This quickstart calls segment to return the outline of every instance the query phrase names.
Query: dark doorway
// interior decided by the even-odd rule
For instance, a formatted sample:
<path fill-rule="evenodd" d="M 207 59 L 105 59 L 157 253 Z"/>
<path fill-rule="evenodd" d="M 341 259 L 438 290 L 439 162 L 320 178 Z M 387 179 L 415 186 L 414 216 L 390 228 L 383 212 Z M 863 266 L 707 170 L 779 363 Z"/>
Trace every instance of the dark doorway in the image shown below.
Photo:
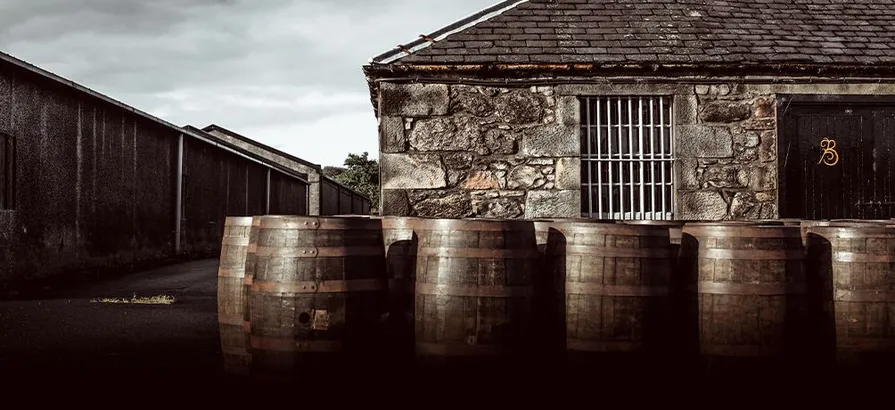
<path fill-rule="evenodd" d="M 895 206 L 891 153 L 895 131 L 895 98 L 872 96 L 827 96 L 787 95 L 778 97 L 778 152 L 781 218 L 828 219 L 891 219 Z"/>

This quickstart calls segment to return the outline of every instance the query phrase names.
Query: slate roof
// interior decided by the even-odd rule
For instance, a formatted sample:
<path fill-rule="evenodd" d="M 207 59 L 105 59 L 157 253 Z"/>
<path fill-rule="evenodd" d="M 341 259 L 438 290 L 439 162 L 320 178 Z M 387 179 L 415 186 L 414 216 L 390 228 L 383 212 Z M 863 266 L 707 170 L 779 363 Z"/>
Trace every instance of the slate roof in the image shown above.
<path fill-rule="evenodd" d="M 555 64 L 578 63 L 609 64 L 787 64 L 887 66 L 895 64 L 895 0 L 729 0 L 725 1 L 661 0 L 512 0 L 503 2 L 428 36 L 441 40 L 434 43 L 421 39 L 404 46 L 414 52 L 408 56 L 400 47 L 372 59 L 371 66 L 490 64 Z"/>

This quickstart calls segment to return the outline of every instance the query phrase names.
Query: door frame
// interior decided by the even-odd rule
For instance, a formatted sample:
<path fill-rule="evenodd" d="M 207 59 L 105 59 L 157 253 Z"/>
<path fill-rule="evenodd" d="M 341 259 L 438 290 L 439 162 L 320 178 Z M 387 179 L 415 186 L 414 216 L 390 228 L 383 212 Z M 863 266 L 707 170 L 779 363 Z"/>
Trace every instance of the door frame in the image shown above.
<path fill-rule="evenodd" d="M 788 137 L 784 135 L 784 117 L 789 107 L 793 104 L 805 106 L 820 106 L 836 104 L 858 104 L 867 106 L 880 105 L 886 105 L 895 106 L 895 95 L 853 94 L 804 94 L 782 93 L 776 95 L 776 123 L 777 201 L 778 216 L 783 213 L 786 188 L 785 168 L 786 150 L 784 142 L 788 141 Z"/>

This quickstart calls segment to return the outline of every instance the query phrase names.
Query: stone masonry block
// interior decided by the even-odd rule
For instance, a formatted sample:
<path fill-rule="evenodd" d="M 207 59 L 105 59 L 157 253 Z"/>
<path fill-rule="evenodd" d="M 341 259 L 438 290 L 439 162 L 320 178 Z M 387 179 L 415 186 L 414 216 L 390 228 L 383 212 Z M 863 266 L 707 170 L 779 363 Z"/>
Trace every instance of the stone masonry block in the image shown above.
<path fill-rule="evenodd" d="M 407 147 L 407 139 L 405 135 L 404 120 L 400 117 L 382 116 L 380 119 L 380 151 L 387 153 L 398 153 L 406 151 Z"/>
<path fill-rule="evenodd" d="M 543 191 L 529 191 L 526 196 L 525 213 L 525 218 L 578 218 L 581 214 L 581 189 L 557 191 L 555 190 Z"/>
<path fill-rule="evenodd" d="M 686 220 L 721 220 L 728 214 L 728 205 L 718 191 L 685 191 L 679 193 L 679 214 L 677 219 Z"/>
<path fill-rule="evenodd" d="M 380 203 L 382 216 L 410 216 L 410 206 L 408 198 L 407 191 L 401 190 L 382 189 L 381 192 L 381 199 Z"/>
<path fill-rule="evenodd" d="M 523 133 L 521 154 L 528 157 L 563 157 L 580 155 L 580 131 L 577 126 L 557 125 L 548 125 L 544 126 L 526 129 Z"/>
<path fill-rule="evenodd" d="M 380 91 L 381 116 L 395 116 L 418 117 L 435 116 L 448 114 L 450 101 L 448 84 L 407 84 L 381 83 Z"/>
<path fill-rule="evenodd" d="M 556 163 L 555 172 L 556 176 L 555 183 L 555 188 L 559 190 L 567 190 L 580 189 L 581 185 L 581 159 L 578 157 L 567 157 L 565 158 L 559 158 Z"/>
<path fill-rule="evenodd" d="M 380 154 L 381 171 L 381 185 L 383 189 L 430 189 L 443 188 L 447 186 L 447 174 L 438 155 L 428 154 L 384 154 Z"/>
<path fill-rule="evenodd" d="M 714 127 L 702 125 L 681 125 L 677 127 L 676 135 L 677 147 L 677 157 L 682 158 L 721 158 L 733 156 L 733 145 L 732 134 L 729 128 L 725 127 Z"/>

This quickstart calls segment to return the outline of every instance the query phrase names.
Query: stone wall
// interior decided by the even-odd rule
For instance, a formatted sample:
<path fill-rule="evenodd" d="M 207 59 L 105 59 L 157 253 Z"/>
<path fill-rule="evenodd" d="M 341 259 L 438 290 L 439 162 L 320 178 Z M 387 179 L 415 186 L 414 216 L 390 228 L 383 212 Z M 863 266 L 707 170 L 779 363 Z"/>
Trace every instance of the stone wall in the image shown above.
<path fill-rule="evenodd" d="M 692 85 L 693 95 L 678 98 L 678 110 L 692 110 L 694 115 L 678 115 L 675 127 L 677 182 L 677 219 L 749 219 L 777 217 L 777 177 L 776 110 L 775 95 L 755 92 L 740 84 Z"/>
<path fill-rule="evenodd" d="M 580 216 L 580 157 L 579 106 L 575 96 L 557 97 L 552 87 L 506 88 L 435 84 L 400 84 L 384 83 L 381 88 L 380 111 L 380 147 L 382 202 L 382 215 L 442 217 L 449 218 L 471 217 L 498 218 L 576 217 Z"/>

